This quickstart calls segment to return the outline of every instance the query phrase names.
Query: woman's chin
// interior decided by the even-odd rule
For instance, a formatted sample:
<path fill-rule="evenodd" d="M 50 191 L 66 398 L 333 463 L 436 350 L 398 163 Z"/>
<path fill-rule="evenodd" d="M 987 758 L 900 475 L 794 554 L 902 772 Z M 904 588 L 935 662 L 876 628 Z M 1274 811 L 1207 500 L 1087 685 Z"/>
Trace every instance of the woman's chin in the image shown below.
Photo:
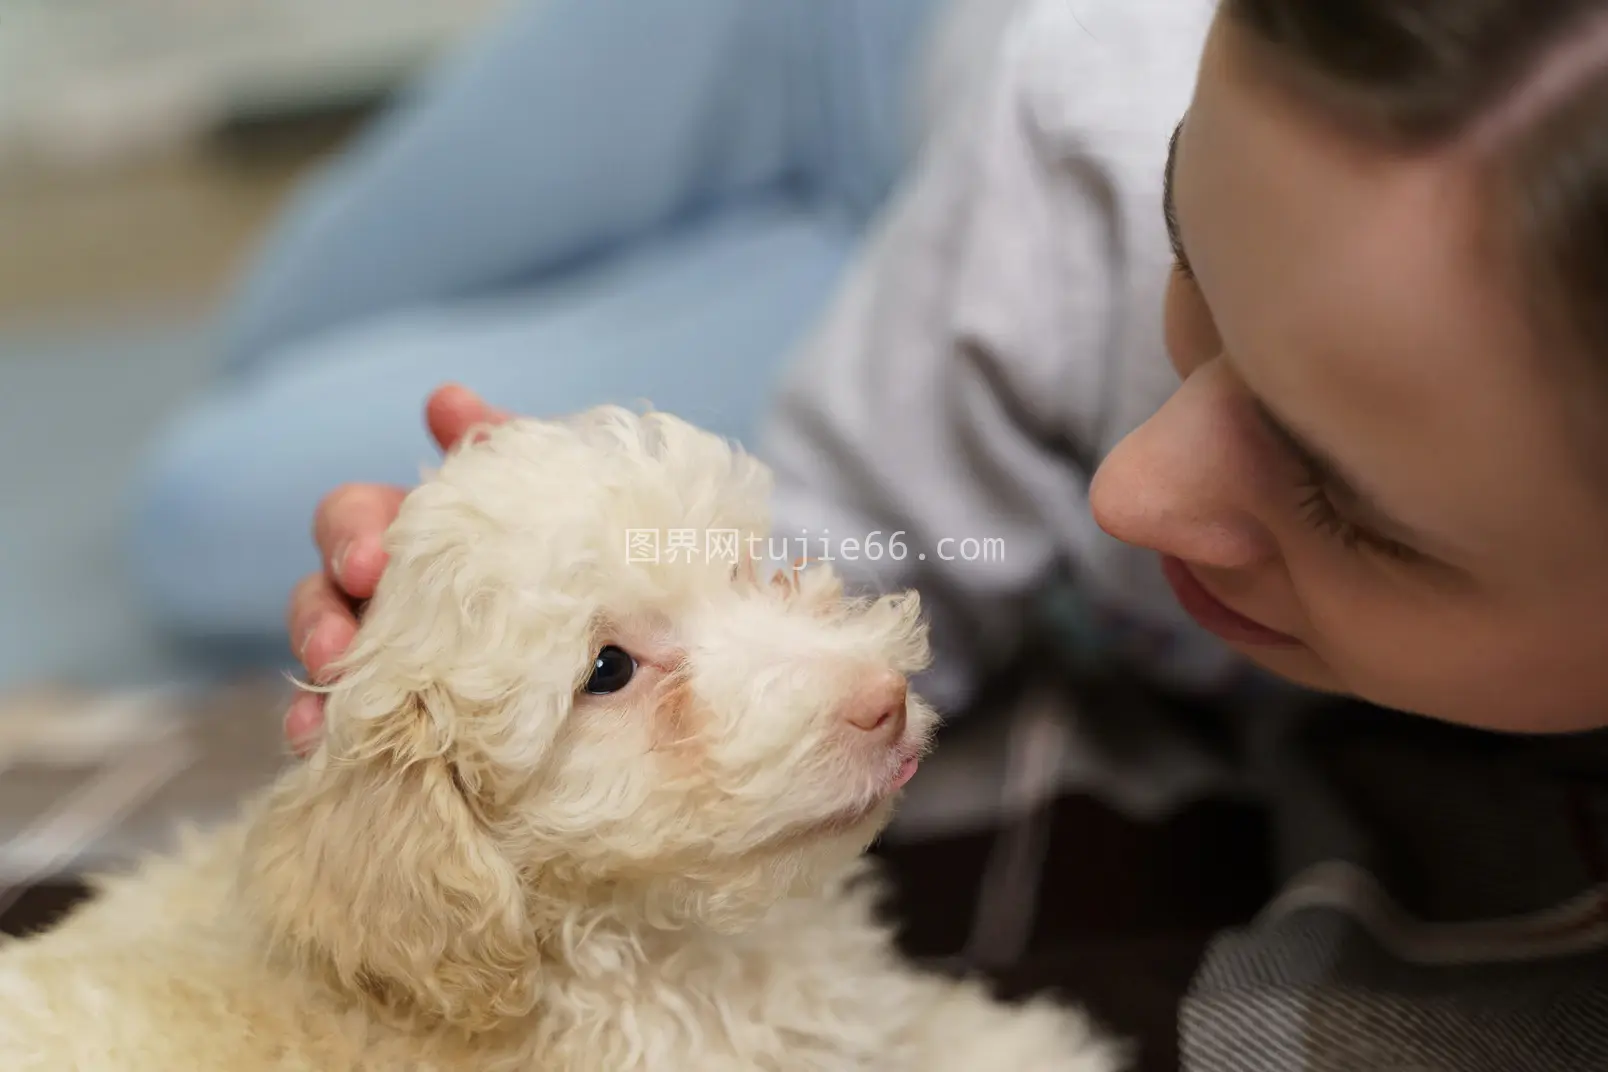
<path fill-rule="evenodd" d="M 1349 695 L 1350 691 L 1342 684 L 1337 675 L 1308 647 L 1275 648 L 1247 645 L 1231 645 L 1244 658 L 1262 670 L 1292 685 L 1320 693 L 1335 695 Z"/>

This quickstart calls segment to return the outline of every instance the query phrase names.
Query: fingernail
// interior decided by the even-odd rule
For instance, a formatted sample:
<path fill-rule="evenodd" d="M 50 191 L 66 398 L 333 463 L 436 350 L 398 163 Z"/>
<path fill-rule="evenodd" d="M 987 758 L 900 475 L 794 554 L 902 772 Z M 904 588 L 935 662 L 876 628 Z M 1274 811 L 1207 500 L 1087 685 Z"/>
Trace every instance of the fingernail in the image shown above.
<path fill-rule="evenodd" d="M 338 547 L 332 559 L 331 567 L 336 579 L 344 582 L 346 562 L 351 550 L 351 543 L 347 542 Z"/>
<path fill-rule="evenodd" d="M 297 649 L 297 659 L 305 665 L 307 652 L 311 642 L 317 631 L 317 623 L 307 629 L 299 639 Z"/>

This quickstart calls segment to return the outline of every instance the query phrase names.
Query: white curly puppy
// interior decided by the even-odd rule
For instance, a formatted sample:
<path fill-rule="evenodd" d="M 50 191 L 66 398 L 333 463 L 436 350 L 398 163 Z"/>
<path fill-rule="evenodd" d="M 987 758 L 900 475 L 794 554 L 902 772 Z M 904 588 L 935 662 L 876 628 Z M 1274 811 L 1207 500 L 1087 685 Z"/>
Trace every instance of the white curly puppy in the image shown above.
<path fill-rule="evenodd" d="M 902 962 L 874 909 L 864 854 L 927 743 L 935 717 L 905 686 L 928 656 L 914 598 L 849 601 L 819 566 L 768 584 L 706 549 L 701 533 L 764 552 L 768 471 L 721 440 L 668 416 L 604 407 L 565 421 L 518 421 L 469 439 L 408 500 L 389 534 L 390 566 L 327 701 L 327 739 L 309 763 L 289 771 L 233 825 L 112 882 L 59 928 L 0 951 L 0 1069 L 60 1072 L 459 1072 L 1108 1072 L 1126 1056 L 1070 1008 L 996 1003 L 981 986 L 923 974 Z M 696 555 L 671 561 L 669 532 L 700 533 Z M 657 557 L 632 540 L 642 529 L 659 535 Z"/>

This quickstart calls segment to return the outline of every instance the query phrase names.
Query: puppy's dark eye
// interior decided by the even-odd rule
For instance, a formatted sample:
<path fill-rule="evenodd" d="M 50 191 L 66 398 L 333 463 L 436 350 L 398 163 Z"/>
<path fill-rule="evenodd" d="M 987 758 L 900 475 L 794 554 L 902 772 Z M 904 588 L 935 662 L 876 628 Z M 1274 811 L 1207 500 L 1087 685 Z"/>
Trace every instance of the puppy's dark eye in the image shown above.
<path fill-rule="evenodd" d="M 631 680 L 637 667 L 635 660 L 629 653 L 616 646 L 609 645 L 602 648 L 595 660 L 592 673 L 585 685 L 585 691 L 595 695 L 610 694 L 623 689 Z"/>

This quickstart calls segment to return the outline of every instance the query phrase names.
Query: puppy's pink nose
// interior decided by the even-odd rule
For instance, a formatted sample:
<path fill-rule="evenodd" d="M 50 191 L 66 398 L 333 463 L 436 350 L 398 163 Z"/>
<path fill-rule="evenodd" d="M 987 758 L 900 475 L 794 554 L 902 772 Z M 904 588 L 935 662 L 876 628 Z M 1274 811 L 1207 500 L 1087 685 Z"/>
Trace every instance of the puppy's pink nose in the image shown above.
<path fill-rule="evenodd" d="M 903 731 L 906 718 L 907 682 L 904 676 L 891 670 L 881 670 L 868 675 L 848 698 L 842 710 L 844 720 L 861 731 L 882 733 L 895 738 Z"/>

